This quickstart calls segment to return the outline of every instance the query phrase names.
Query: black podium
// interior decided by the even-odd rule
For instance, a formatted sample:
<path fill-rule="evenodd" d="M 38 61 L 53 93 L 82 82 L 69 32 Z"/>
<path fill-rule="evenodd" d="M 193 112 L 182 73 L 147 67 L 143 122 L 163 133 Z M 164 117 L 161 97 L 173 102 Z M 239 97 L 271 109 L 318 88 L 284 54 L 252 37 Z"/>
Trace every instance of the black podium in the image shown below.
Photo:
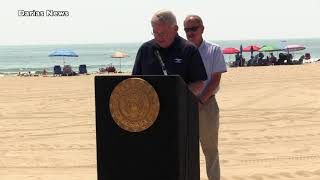
<path fill-rule="evenodd" d="M 195 96 L 189 91 L 187 86 L 179 76 L 173 76 L 95 76 L 95 83 L 96 122 L 97 164 L 98 180 L 200 180 L 199 154 L 199 144 L 198 107 Z M 116 124 L 111 114 L 109 104 L 110 97 L 113 90 L 120 82 L 134 77 L 143 79 L 149 83 L 155 90 L 159 98 L 160 107 L 158 116 L 155 121 L 149 128 L 139 132 L 130 132 L 123 129 Z"/>

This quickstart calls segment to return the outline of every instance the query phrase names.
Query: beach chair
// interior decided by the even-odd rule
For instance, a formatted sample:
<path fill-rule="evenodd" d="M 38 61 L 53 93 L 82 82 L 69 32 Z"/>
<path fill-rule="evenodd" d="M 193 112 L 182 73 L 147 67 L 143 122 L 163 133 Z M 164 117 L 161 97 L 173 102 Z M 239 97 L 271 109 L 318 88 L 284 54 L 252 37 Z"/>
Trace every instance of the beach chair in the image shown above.
<path fill-rule="evenodd" d="M 79 74 L 87 74 L 87 69 L 85 64 L 81 64 L 83 65 L 79 65 Z"/>
<path fill-rule="evenodd" d="M 62 75 L 62 73 L 61 66 L 59 65 L 55 65 L 53 69 L 53 75 L 56 76 Z"/>

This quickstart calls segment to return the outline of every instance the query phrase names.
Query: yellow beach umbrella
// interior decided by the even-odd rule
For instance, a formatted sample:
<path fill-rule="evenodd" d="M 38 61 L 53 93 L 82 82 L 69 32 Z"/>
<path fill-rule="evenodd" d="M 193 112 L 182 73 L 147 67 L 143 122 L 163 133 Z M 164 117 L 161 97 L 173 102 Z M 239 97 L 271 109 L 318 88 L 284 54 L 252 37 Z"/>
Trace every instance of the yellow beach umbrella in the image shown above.
<path fill-rule="evenodd" d="M 121 59 L 124 58 L 129 57 L 127 53 L 118 51 L 116 52 L 115 52 L 110 56 L 113 58 L 119 58 L 120 60 L 120 71 L 118 72 L 121 72 Z"/>

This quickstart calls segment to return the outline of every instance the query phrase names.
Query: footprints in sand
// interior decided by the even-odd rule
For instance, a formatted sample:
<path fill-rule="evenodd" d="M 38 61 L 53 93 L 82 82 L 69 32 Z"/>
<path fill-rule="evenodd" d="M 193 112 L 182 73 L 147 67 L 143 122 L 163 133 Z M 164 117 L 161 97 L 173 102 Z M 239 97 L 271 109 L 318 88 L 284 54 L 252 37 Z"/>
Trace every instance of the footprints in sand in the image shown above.
<path fill-rule="evenodd" d="M 275 161 L 279 161 L 286 162 L 290 160 L 299 160 L 297 161 L 304 160 L 313 160 L 320 159 L 320 155 L 303 155 L 299 156 L 291 156 L 277 157 L 265 158 L 257 159 L 241 160 L 240 159 L 240 163 L 246 163 L 244 164 L 251 163 L 262 163 Z"/>
<path fill-rule="evenodd" d="M 313 171 L 310 171 L 300 170 L 293 172 L 280 172 L 268 174 L 264 173 L 255 174 L 251 175 L 243 176 L 245 175 L 235 175 L 228 177 L 230 176 L 223 176 L 222 175 L 221 180 L 265 180 L 284 179 L 288 179 L 288 180 L 292 179 L 297 180 L 295 179 L 303 180 L 307 178 L 314 179 L 320 179 L 320 169 L 317 170 Z"/>
<path fill-rule="evenodd" d="M 313 139 L 320 139 L 320 132 L 312 132 L 305 134 L 292 134 L 272 135 L 273 134 L 261 136 L 259 133 L 260 136 L 245 137 L 243 134 L 241 137 L 241 134 L 232 132 L 233 133 L 225 133 L 230 135 L 219 138 L 219 142 L 222 146 L 226 145 L 243 144 L 241 145 L 252 144 L 253 142 L 256 144 L 275 143 L 292 142 L 297 141 L 297 142 L 312 138 Z M 305 148 L 298 150 L 294 150 L 298 152 L 301 151 L 307 151 L 309 150 Z M 231 138 L 225 138 L 227 137 L 233 137 Z"/>

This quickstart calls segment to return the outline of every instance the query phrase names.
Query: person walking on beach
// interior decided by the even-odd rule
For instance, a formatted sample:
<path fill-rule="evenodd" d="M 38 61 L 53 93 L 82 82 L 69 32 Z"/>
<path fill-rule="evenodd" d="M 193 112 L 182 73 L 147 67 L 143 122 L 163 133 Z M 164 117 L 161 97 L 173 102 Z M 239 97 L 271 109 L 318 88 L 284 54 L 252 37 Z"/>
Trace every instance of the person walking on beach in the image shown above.
<path fill-rule="evenodd" d="M 178 35 L 178 28 L 175 15 L 171 11 L 165 10 L 160 10 L 154 14 L 151 20 L 151 24 L 153 31 L 154 39 L 151 40 L 142 44 L 137 53 L 132 73 L 132 75 L 180 75 L 188 86 L 191 91 L 197 96 L 204 87 L 204 81 L 208 78 L 199 52 L 194 45 Z"/>
<path fill-rule="evenodd" d="M 219 108 L 215 96 L 219 89 L 221 74 L 227 71 L 226 65 L 223 54 L 220 47 L 218 45 L 205 41 L 202 36 L 204 29 L 203 23 L 201 18 L 197 15 L 188 15 L 184 21 L 184 29 L 188 40 L 194 43 L 198 49 L 201 55 L 203 62 L 205 66 L 208 78 L 205 82 L 205 87 L 201 92 L 199 98 L 200 105 L 199 116 L 199 133 L 200 141 L 204 155 L 205 155 L 206 163 L 207 175 L 209 180 L 220 180 L 220 170 L 218 150 L 218 140 L 219 118 Z"/>

